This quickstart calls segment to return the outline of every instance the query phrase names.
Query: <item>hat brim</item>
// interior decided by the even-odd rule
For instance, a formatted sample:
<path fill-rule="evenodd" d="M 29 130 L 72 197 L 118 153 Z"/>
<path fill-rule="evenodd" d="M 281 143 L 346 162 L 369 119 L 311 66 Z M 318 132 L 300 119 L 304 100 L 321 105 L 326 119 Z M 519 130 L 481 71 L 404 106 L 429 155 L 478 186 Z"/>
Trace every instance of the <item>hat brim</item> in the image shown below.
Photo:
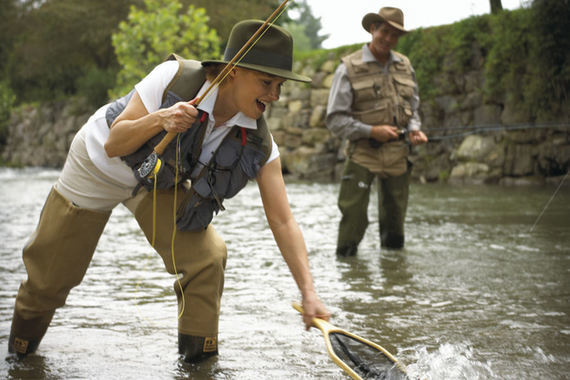
<path fill-rule="evenodd" d="M 264 66 L 255 64 L 251 64 L 238 62 L 234 65 L 240 67 L 257 71 L 276 76 L 286 79 L 296 81 L 307 83 L 311 83 L 312 79 L 306 76 L 300 75 L 287 70 L 271 67 Z M 222 60 L 209 60 L 201 62 L 203 66 L 211 64 L 226 64 L 229 62 Z"/>
<path fill-rule="evenodd" d="M 362 25 L 364 29 L 368 32 L 370 32 L 370 27 L 373 23 L 378 22 L 386 22 L 404 34 L 409 32 L 406 30 L 398 24 L 383 18 L 378 14 L 376 13 L 368 13 L 363 17 L 362 21 Z"/>

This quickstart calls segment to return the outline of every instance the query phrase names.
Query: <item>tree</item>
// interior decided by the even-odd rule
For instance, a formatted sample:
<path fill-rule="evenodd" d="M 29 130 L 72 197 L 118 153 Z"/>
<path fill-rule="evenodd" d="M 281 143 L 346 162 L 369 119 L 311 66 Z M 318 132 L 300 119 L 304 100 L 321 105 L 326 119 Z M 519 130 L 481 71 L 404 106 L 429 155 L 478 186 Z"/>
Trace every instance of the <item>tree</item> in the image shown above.
<path fill-rule="evenodd" d="M 17 13 L 5 24 L 0 19 L 0 25 L 5 26 L 11 34 L 11 47 L 2 58 L 10 84 L 17 97 L 16 103 L 51 100 L 75 95 L 81 89 L 88 91 L 92 105 L 98 105 L 107 100 L 107 89 L 112 87 L 118 66 L 111 43 L 111 33 L 115 31 L 120 20 L 125 19 L 129 9 L 129 5 L 142 0 L 127 0 L 123 1 L 109 0 L 47 0 L 43 1 L 33 0 L 17 1 Z"/>
<path fill-rule="evenodd" d="M 294 22 L 288 22 L 283 25 L 284 28 L 288 30 L 291 34 L 293 38 L 294 44 L 294 49 L 296 52 L 303 51 L 308 51 L 312 50 L 311 41 L 307 35 L 305 26 L 301 24 Z"/>
<path fill-rule="evenodd" d="M 490 4 L 491 12 L 492 14 L 496 14 L 503 10 L 502 3 L 502 1 L 500 0 L 490 0 Z"/>
<path fill-rule="evenodd" d="M 145 0 L 145 9 L 139 9 L 132 5 L 127 21 L 122 21 L 119 25 L 119 31 L 112 36 L 112 41 L 118 61 L 121 66 L 115 87 L 110 94 L 115 97 L 124 95 L 155 66 L 164 60 L 169 54 L 174 52 L 188 59 L 219 58 L 219 39 L 216 32 L 208 26 L 209 19 L 204 9 L 190 5 L 185 13 L 180 12 L 182 6 L 178 0 Z"/>
<path fill-rule="evenodd" d="M 264 20 L 281 4 L 282 0 L 249 0 L 245 1 L 227 0 L 180 0 L 183 5 L 193 5 L 198 8 L 199 7 L 204 8 L 210 18 L 210 24 L 217 32 L 224 44 L 228 38 L 232 27 L 238 22 L 245 19 L 255 19 Z M 275 22 L 280 25 L 287 20 L 287 14 L 283 13 Z"/>
<path fill-rule="evenodd" d="M 290 16 L 292 21 L 288 22 L 283 25 L 293 34 L 295 43 L 295 49 L 299 51 L 306 50 L 312 50 L 322 48 L 322 42 L 328 38 L 328 35 L 318 35 L 322 28 L 320 17 L 316 18 L 312 13 L 311 9 L 306 0 L 304 0 L 296 3 L 291 9 L 294 13 L 298 13 L 298 17 Z M 304 49 L 305 41 L 308 39 L 309 44 L 308 49 Z M 307 37 L 305 38 L 301 37 L 303 33 Z"/>
<path fill-rule="evenodd" d="M 531 8 L 533 17 L 531 33 L 531 40 L 535 62 L 530 68 L 533 72 L 532 77 L 534 86 L 529 92 L 540 100 L 540 111 L 544 114 L 556 114 L 559 109 L 568 111 L 568 105 L 570 98 L 570 36 L 568 22 L 570 15 L 570 0 L 534 0 Z"/>

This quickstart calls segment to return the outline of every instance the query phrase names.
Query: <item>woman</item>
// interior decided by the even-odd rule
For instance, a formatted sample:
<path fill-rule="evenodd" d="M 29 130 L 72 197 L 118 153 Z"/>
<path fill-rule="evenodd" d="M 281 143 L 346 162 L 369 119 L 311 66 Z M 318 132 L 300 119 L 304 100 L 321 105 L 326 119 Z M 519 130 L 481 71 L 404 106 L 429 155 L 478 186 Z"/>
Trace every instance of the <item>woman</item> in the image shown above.
<path fill-rule="evenodd" d="M 63 305 L 70 290 L 81 282 L 112 209 L 121 202 L 133 213 L 149 241 L 161 256 L 169 273 L 182 275 L 174 284 L 179 306 L 179 351 L 186 361 L 194 362 L 217 354 L 218 321 L 227 253 L 225 244 L 210 223 L 213 215 L 223 208 L 223 199 L 233 196 L 252 178 L 257 180 L 266 216 L 279 248 L 301 292 L 304 311 L 304 323 L 308 329 L 314 316 L 328 319 L 329 314 L 314 290 L 303 237 L 289 207 L 277 148 L 262 117 L 267 105 L 279 99 L 281 85 L 288 79 L 307 82 L 311 79 L 292 72 L 292 39 L 289 33 L 277 26 L 271 26 L 229 73 L 220 85 L 202 97 L 214 78 L 261 25 L 260 21 L 248 20 L 236 24 L 232 30 L 223 60 L 201 62 L 184 60 L 175 56 L 159 65 L 126 96 L 99 109 L 79 131 L 73 142 L 61 175 L 47 199 L 37 229 L 24 249 L 23 255 L 29 278 L 22 283 L 17 296 L 8 349 L 22 357 L 35 350 L 47 329 L 56 308 Z M 161 157 L 162 167 L 150 179 L 138 170 L 167 132 L 179 133 L 180 141 L 169 144 Z M 176 206 L 176 229 L 172 216 Z"/>

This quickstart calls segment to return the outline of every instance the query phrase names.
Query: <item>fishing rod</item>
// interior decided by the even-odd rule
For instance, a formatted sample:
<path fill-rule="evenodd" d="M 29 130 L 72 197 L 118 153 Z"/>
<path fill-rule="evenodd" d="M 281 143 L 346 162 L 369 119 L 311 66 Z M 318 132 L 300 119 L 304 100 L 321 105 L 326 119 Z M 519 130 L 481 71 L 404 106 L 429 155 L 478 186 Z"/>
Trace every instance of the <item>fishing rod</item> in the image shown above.
<path fill-rule="evenodd" d="M 220 84 L 264 34 L 280 15 L 284 10 L 289 0 L 284 0 L 245 43 L 217 76 L 213 80 L 202 95 L 189 102 L 196 107 Z M 168 132 L 154 148 L 150 155 L 146 158 L 137 170 L 138 179 L 150 181 L 154 178 L 153 205 L 153 226 L 152 245 L 154 248 L 154 243 L 156 224 L 156 197 L 157 175 L 160 171 L 162 164 L 160 157 L 164 152 L 168 145 L 179 135 L 178 132 Z M 184 291 L 180 281 L 174 258 L 174 243 L 176 234 L 177 194 L 177 185 L 174 185 L 173 212 L 174 226 L 172 230 L 171 246 L 172 260 L 172 264 L 177 281 L 181 293 L 182 305 L 178 316 L 179 320 L 182 316 L 185 308 L 185 300 Z M 178 139 L 175 167 L 175 184 L 178 184 L 178 170 L 179 144 L 180 140 Z"/>
<path fill-rule="evenodd" d="M 560 182 L 557 188 L 553 194 L 540 213 L 534 223 L 529 232 L 532 233 L 542 216 L 562 186 L 563 183 L 567 177 L 568 175 L 568 171 Z"/>
<path fill-rule="evenodd" d="M 252 36 L 246 42 L 230 61 L 226 65 L 222 71 L 218 74 L 202 95 L 195 100 L 192 104 L 196 107 L 206 98 L 212 89 L 216 88 L 247 53 L 268 28 L 279 16 L 285 8 L 289 0 L 284 0 L 264 22 Z M 158 173 L 162 165 L 160 157 L 170 143 L 178 134 L 178 132 L 168 132 L 158 144 L 154 147 L 153 151 L 144 161 L 138 170 L 138 173 L 141 179 L 149 179 Z"/>
<path fill-rule="evenodd" d="M 540 124 L 512 124 L 508 125 L 496 124 L 491 124 L 466 126 L 439 128 L 431 128 L 424 132 L 443 131 L 464 131 L 460 133 L 455 133 L 447 135 L 443 135 L 429 136 L 429 141 L 433 142 L 462 137 L 483 132 L 491 132 L 515 130 L 534 129 L 565 128 L 570 128 L 570 123 L 542 123 Z"/>

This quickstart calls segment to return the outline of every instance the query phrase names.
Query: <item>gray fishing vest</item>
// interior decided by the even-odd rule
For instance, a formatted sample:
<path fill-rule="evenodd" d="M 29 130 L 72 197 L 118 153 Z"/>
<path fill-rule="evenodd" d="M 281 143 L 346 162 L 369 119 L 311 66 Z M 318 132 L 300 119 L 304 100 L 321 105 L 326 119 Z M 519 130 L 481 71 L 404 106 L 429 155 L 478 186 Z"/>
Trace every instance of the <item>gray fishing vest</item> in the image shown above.
<path fill-rule="evenodd" d="M 212 220 L 214 214 L 224 209 L 222 204 L 224 199 L 233 197 L 245 186 L 250 179 L 254 179 L 267 160 L 271 151 L 272 140 L 266 123 L 263 116 L 257 120 L 257 130 L 252 130 L 234 126 L 216 150 L 210 162 L 204 166 L 199 175 L 191 181 L 191 188 L 185 195 L 177 211 L 177 229 L 193 231 L 206 228 Z M 177 171 L 179 183 L 188 179 L 198 164 L 205 132 L 208 122 L 208 115 L 201 110 L 195 123 L 186 132 L 179 134 L 180 144 L 178 159 L 178 168 L 176 168 L 177 141 L 171 142 L 161 156 L 162 165 L 154 180 L 141 179 L 137 176 L 141 185 L 151 192 L 154 188 L 156 179 L 156 189 L 167 189 L 175 186 Z M 167 108 L 180 101 L 193 100 L 206 80 L 204 70 L 200 62 L 192 60 L 186 60 L 172 53 L 166 60 L 175 60 L 180 64 L 177 73 L 164 91 L 160 108 Z M 165 130 L 150 139 L 135 152 L 121 158 L 136 172 L 140 166 L 166 134 Z M 107 124 L 111 126 L 113 122 L 126 106 L 135 90 L 109 105 L 106 115 Z"/>

